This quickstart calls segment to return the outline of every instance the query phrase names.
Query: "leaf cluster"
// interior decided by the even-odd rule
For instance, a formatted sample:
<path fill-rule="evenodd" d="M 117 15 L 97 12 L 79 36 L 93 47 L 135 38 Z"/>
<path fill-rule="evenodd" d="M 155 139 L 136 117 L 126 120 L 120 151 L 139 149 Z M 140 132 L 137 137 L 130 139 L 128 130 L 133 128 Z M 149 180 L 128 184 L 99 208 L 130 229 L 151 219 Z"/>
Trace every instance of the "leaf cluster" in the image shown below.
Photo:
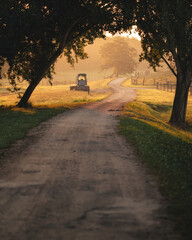
<path fill-rule="evenodd" d="M 12 84 L 16 87 L 16 82 L 25 80 L 29 83 L 37 80 L 34 79 L 46 77 L 51 79 L 53 73 L 56 60 L 62 53 L 66 56 L 69 63 L 73 65 L 79 58 L 83 59 L 88 56 L 84 51 L 84 47 L 88 44 L 93 43 L 94 39 L 100 37 L 104 37 L 104 32 L 107 31 L 114 33 L 118 30 L 122 30 L 120 26 L 123 20 L 122 12 L 119 7 L 118 1 L 96 0 L 44 0 L 41 1 L 37 0 L 22 0 L 18 1 L 14 0 L 3 0 L 0 4 L 0 66 L 2 66 L 6 60 L 9 65 L 7 76 Z"/>
<path fill-rule="evenodd" d="M 140 60 L 146 59 L 154 69 L 160 64 L 162 58 L 176 76 L 180 63 L 184 73 L 184 71 L 192 70 L 192 5 L 190 0 L 165 0 L 161 1 L 155 0 L 138 0 L 134 11 L 135 23 L 137 26 L 140 33 L 143 50 L 143 54 L 141 56 Z M 173 67 L 176 63 L 177 70 Z"/>

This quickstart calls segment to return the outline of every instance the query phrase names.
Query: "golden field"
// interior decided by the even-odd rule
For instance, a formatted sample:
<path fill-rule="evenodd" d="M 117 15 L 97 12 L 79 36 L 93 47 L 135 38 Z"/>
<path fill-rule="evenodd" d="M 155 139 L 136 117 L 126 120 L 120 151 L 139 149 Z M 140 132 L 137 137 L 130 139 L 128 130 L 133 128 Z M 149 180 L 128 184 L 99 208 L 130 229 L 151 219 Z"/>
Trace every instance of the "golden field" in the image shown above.
<path fill-rule="evenodd" d="M 178 129 L 168 123 L 171 115 L 171 111 L 173 103 L 174 97 L 174 92 L 168 92 L 155 89 L 143 88 L 140 85 L 140 89 L 136 89 L 137 97 L 135 101 L 127 104 L 124 110 L 123 115 L 140 120 L 146 122 L 151 125 L 170 133 L 173 135 L 179 136 L 192 142 L 192 129 L 190 126 L 192 126 L 192 96 L 189 95 L 186 119 L 189 125 L 186 129 Z M 130 86 L 130 80 L 127 80 L 124 85 Z"/>
<path fill-rule="evenodd" d="M 90 95 L 86 92 L 82 91 L 70 91 L 70 85 L 42 86 L 41 85 L 36 88 L 32 95 L 30 99 L 30 101 L 34 107 L 61 107 L 59 106 L 66 107 L 75 106 L 84 103 L 102 100 L 102 99 L 107 97 L 110 93 L 111 92 L 107 89 L 108 87 L 109 89 L 108 84 L 112 79 L 108 78 L 90 82 L 88 84 L 90 87 Z M 7 106 L 15 106 L 18 101 L 17 94 L 9 93 L 5 90 L 4 92 L 1 88 L 0 95 L 0 105 Z"/>
<path fill-rule="evenodd" d="M 138 85 L 135 85 L 131 84 L 131 78 L 126 79 L 122 84 L 122 86 L 127 87 L 133 87 L 138 88 L 142 87 L 146 88 L 150 87 L 151 88 L 156 88 L 156 86 L 154 85 L 154 81 L 155 79 L 155 85 L 157 82 L 162 83 L 162 84 L 167 82 L 168 81 L 173 84 L 174 83 L 176 83 L 176 80 L 174 76 L 172 75 L 164 75 L 156 74 L 152 74 L 146 77 L 141 77 L 137 78 L 137 81 Z M 143 78 L 145 78 L 144 85 L 143 87 Z"/>

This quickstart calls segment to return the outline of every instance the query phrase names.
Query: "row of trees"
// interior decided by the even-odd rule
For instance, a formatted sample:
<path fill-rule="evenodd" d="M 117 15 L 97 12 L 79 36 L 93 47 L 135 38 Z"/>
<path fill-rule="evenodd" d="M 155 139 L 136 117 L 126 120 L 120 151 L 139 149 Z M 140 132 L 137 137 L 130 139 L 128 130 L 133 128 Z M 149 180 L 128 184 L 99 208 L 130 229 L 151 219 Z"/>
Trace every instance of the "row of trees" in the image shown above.
<path fill-rule="evenodd" d="M 113 0 L 111 1 L 105 0 L 20 0 L 2 0 L 0 4 L 0 66 L 2 66 L 6 60 L 9 64 L 9 68 L 7 72 L 8 77 L 15 90 L 17 89 L 17 81 L 27 81 L 29 85 L 22 97 L 18 105 L 22 107 L 25 106 L 33 91 L 44 76 L 51 79 L 54 69 L 54 65 L 57 59 L 61 54 L 65 55 L 71 64 L 78 58 L 86 58 L 87 56 L 83 49 L 85 45 L 93 42 L 95 38 L 104 37 L 104 32 L 108 31 L 113 34 L 119 31 L 128 30 L 132 25 L 136 25 L 140 34 L 143 51 L 141 59 L 146 59 L 154 69 L 160 65 L 162 60 L 166 63 L 177 79 L 177 85 L 172 114 L 170 122 L 179 125 L 185 124 L 185 119 L 189 85 L 190 87 L 192 76 L 192 8 L 191 0 Z"/>

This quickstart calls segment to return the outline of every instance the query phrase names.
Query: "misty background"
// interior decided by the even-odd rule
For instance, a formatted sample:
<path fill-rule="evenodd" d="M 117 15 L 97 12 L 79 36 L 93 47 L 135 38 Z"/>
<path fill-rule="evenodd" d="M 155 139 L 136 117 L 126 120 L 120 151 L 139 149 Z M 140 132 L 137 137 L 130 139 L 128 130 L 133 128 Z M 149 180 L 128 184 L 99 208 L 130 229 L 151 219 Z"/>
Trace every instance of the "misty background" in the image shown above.
<path fill-rule="evenodd" d="M 124 36 L 117 36 L 115 37 L 106 37 L 106 39 L 96 39 L 93 44 L 89 44 L 85 49 L 85 51 L 88 55 L 88 59 L 78 59 L 78 62 L 72 66 L 67 62 L 67 58 L 62 55 L 57 61 L 55 65 L 55 73 L 53 77 L 52 84 L 55 85 L 75 84 L 77 74 L 82 73 L 86 73 L 88 78 L 88 82 L 102 79 L 107 78 L 117 77 L 117 75 L 114 75 L 114 68 L 103 69 L 103 62 L 104 60 L 101 53 L 103 46 L 113 42 L 116 38 L 116 40 L 121 39 L 127 43 L 129 47 L 135 50 L 134 62 L 136 62 L 136 67 L 132 73 L 126 73 L 127 77 L 157 77 L 162 75 L 167 76 L 171 75 L 171 73 L 167 67 L 163 62 L 161 67 L 159 67 L 155 73 L 147 61 L 139 62 L 139 56 L 142 52 L 141 43 L 138 39 L 134 37 Z M 42 86 L 50 85 L 47 79 L 43 79 L 40 83 L 41 87 Z M 126 59 L 123 59 L 124 53 L 124 49 L 121 50 L 123 51 L 117 54 L 122 57 L 123 61 L 126 65 Z M 6 64 L 2 73 L 2 77 L 4 77 L 4 73 L 7 67 Z M 3 79 L 1 80 L 2 86 L 4 82 L 7 86 L 7 81 L 3 81 Z M 110 49 L 110 52 L 117 50 L 113 48 L 114 49 Z"/>
<path fill-rule="evenodd" d="M 73 67 L 68 63 L 66 57 L 63 56 L 57 60 L 55 67 L 55 74 L 53 78 L 53 85 L 68 84 L 68 83 L 72 84 L 75 83 L 76 77 L 78 73 L 86 73 L 89 81 L 99 80 L 99 79 L 111 77 L 115 77 L 113 74 L 113 68 L 107 69 L 102 69 L 103 60 L 100 52 L 103 45 L 112 42 L 116 38 L 123 38 L 127 42 L 129 46 L 135 49 L 136 51 L 135 61 L 137 62 L 136 70 L 131 74 L 127 74 L 128 77 L 135 76 L 141 76 L 156 75 L 167 75 L 171 74 L 167 67 L 164 63 L 162 67 L 158 68 L 156 73 L 154 73 L 153 69 L 149 67 L 149 63 L 146 61 L 139 62 L 139 56 L 142 52 L 141 45 L 140 41 L 133 37 L 132 38 L 128 37 L 106 37 L 106 39 L 96 39 L 94 43 L 89 45 L 85 48 L 85 52 L 88 54 L 88 58 L 83 60 L 79 59 L 77 64 L 76 62 Z M 45 79 L 39 84 L 43 85 L 47 85 L 47 80 Z M 122 56 L 125 53 L 121 52 Z M 113 49 L 110 50 L 113 51 Z"/>

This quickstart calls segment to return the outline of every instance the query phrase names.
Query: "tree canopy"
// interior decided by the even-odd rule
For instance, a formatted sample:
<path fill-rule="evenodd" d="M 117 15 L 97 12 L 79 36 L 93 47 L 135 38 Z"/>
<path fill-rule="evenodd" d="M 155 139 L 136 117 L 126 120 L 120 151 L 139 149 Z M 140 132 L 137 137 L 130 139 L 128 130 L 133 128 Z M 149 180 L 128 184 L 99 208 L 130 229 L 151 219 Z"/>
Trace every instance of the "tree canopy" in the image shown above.
<path fill-rule="evenodd" d="M 6 3 L 5 11 L 1 10 L 1 14 L 0 23 L 2 30 L 0 34 L 0 46 L 1 66 L 5 60 L 9 63 L 8 77 L 16 90 L 16 81 L 28 81 L 29 85 L 19 103 L 19 106 L 25 106 L 33 91 L 40 82 L 42 78 L 46 77 L 51 78 L 54 71 L 54 64 L 59 56 L 63 53 L 71 64 L 79 57 L 85 59 L 84 46 L 87 44 L 92 43 L 95 38 L 100 37 L 104 37 L 104 31 L 108 31 L 115 32 L 120 29 L 120 24 L 123 20 L 123 15 L 118 9 L 118 1 L 82 0 L 46 0 L 42 1 L 36 0 L 31 1 L 25 0 L 17 1 L 11 0 Z M 4 4 L 4 1 L 0 6 Z"/>
<path fill-rule="evenodd" d="M 136 60 L 137 54 L 136 48 L 130 47 L 125 39 L 121 37 L 115 37 L 111 42 L 105 43 L 100 49 L 100 53 L 103 60 L 103 62 L 101 66 L 102 69 L 106 69 L 113 68 L 113 72 L 117 77 L 119 74 L 123 74 L 132 73 L 136 68 L 137 64 Z"/>
<path fill-rule="evenodd" d="M 141 41 L 143 50 L 143 54 L 141 55 L 141 59 L 146 59 L 154 69 L 159 66 L 162 60 L 166 63 L 174 75 L 176 76 L 177 80 L 176 92 L 174 102 L 172 114 L 170 122 L 174 124 L 181 125 L 185 124 L 185 119 L 187 102 L 189 86 L 190 86 L 192 78 L 192 5 L 191 0 L 164 0 L 160 1 L 156 0 L 137 0 L 134 11 L 134 21 L 138 28 L 141 37 Z M 124 7 L 128 8 L 127 2 Z"/>
<path fill-rule="evenodd" d="M 14 0 L 2 0 L 0 4 L 0 70 L 5 61 L 9 62 L 8 76 L 11 83 L 17 90 L 16 81 L 27 81 L 29 85 L 19 103 L 20 106 L 25 106 L 31 94 L 42 78 L 47 77 L 51 80 L 55 62 L 60 55 L 64 54 L 72 64 L 78 57 L 85 58 L 84 47 L 85 45 L 93 42 L 95 38 L 103 37 L 106 30 L 112 33 L 129 29 L 130 25 L 137 25 L 140 34 L 143 51 L 140 59 L 146 59 L 154 69 L 159 66 L 162 60 L 166 63 L 177 79 L 177 85 L 172 114 L 170 122 L 179 125 L 185 124 L 185 119 L 188 95 L 188 90 L 191 83 L 192 75 L 192 7 L 191 0 L 114 0 L 110 1 L 106 0 L 33 0 L 22 0 L 18 1 Z"/>

